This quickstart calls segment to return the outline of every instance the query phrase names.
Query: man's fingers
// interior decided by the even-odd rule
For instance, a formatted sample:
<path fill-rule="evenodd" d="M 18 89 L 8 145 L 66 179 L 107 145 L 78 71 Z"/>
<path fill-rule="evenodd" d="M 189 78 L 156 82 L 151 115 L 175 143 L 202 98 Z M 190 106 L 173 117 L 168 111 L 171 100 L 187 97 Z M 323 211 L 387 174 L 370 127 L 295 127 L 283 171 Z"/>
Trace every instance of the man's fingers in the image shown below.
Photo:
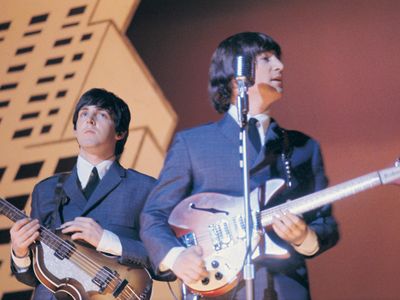
<path fill-rule="evenodd" d="M 173 272 L 181 279 L 188 284 L 193 283 L 204 278 L 208 276 L 208 273 L 205 266 L 205 263 L 202 257 L 202 251 L 201 247 L 197 246 L 193 246 L 183 251 L 180 255 L 179 255 L 172 268 Z"/>
<path fill-rule="evenodd" d="M 82 231 L 83 231 L 86 229 L 90 229 L 89 223 L 85 222 L 74 220 L 75 221 L 71 221 L 64 223 L 61 227 L 63 232 Z"/>
<path fill-rule="evenodd" d="M 39 236 L 39 232 L 36 232 L 33 234 L 28 238 L 27 238 L 23 244 L 24 247 L 28 248 Z"/>
<path fill-rule="evenodd" d="M 39 230 L 40 226 L 38 220 L 34 220 L 32 221 L 28 221 L 28 223 L 24 222 L 19 223 L 17 227 L 12 228 L 10 231 L 11 240 L 14 241 L 20 241 L 21 243 L 26 240 L 30 238 L 32 234 Z M 22 227 L 18 226 L 22 225 Z"/>
<path fill-rule="evenodd" d="M 64 229 L 69 228 L 74 228 L 75 231 L 81 231 L 86 230 L 84 229 L 90 230 L 96 226 L 97 224 L 93 219 L 85 217 L 76 217 L 73 221 L 69 221 L 62 224 L 60 228 L 63 229 L 63 232 L 71 232 L 71 230 L 65 231 L 64 230 Z"/>
<path fill-rule="evenodd" d="M 40 226 L 39 224 L 32 224 L 32 226 L 28 228 L 27 229 L 22 235 L 22 236 L 24 239 L 28 239 L 34 234 L 39 230 Z"/>
<path fill-rule="evenodd" d="M 25 225 L 30 222 L 30 219 L 26 218 L 19 220 L 16 222 L 15 223 L 11 228 L 10 232 L 14 232 L 19 230 Z"/>
<path fill-rule="evenodd" d="M 71 235 L 71 239 L 75 240 L 80 239 L 80 240 L 84 240 L 84 237 L 82 233 L 81 232 L 77 232 Z"/>
<path fill-rule="evenodd" d="M 192 249 L 197 255 L 201 257 L 203 254 L 202 248 L 199 246 L 193 246 Z"/>
<path fill-rule="evenodd" d="M 67 227 L 65 227 L 62 229 L 62 233 L 80 232 L 81 232 L 85 229 L 80 226 L 75 225 L 71 225 Z"/>
<path fill-rule="evenodd" d="M 28 218 L 24 218 L 24 219 L 19 220 L 11 227 L 10 232 L 10 233 L 14 233 L 15 232 L 20 231 L 24 232 L 25 231 L 36 224 L 39 224 L 39 221 L 36 219 L 32 220 Z"/>
<path fill-rule="evenodd" d="M 197 281 L 201 280 L 209 275 L 205 268 L 204 269 L 204 270 L 196 268 L 189 268 L 191 269 L 187 269 L 182 279 L 185 283 L 194 283 Z"/>

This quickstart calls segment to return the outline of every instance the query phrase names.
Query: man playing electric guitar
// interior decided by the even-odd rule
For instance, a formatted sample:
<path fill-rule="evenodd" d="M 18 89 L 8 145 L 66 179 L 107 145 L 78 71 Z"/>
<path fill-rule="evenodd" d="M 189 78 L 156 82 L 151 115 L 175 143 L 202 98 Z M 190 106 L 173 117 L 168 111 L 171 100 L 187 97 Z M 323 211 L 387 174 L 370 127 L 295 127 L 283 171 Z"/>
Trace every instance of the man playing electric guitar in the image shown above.
<path fill-rule="evenodd" d="M 262 33 L 244 32 L 232 36 L 221 42 L 212 57 L 209 75 L 209 94 L 216 110 L 224 115 L 220 121 L 184 131 L 177 134 L 169 151 L 157 185 L 151 193 L 141 216 L 141 237 L 147 249 L 154 268 L 160 273 L 172 272 L 190 287 L 193 283 L 206 288 L 210 281 L 224 280 L 222 274 L 212 273 L 212 268 L 218 268 L 218 261 L 206 266 L 202 255 L 204 250 L 199 246 L 183 247 L 182 242 L 177 239 L 168 224 L 168 220 L 174 208 L 185 198 L 200 193 L 210 192 L 235 196 L 243 196 L 242 172 L 239 162 L 239 128 L 236 101 L 238 89 L 234 76 L 234 58 L 239 55 L 255 57 L 255 84 L 249 88 L 249 115 L 248 150 L 250 174 L 250 191 L 260 186 L 273 177 L 285 179 L 288 187 L 280 196 L 267 203 L 267 206 L 273 206 L 325 188 L 328 182 L 324 172 L 323 162 L 319 145 L 315 140 L 302 133 L 283 129 L 270 116 L 270 105 L 281 98 L 283 93 L 281 51 L 280 46 L 270 37 Z M 305 259 L 317 256 L 335 245 L 339 238 L 337 224 L 331 213 L 331 206 L 327 205 L 299 217 L 288 212 L 281 212 L 274 218 L 272 239 L 285 248 L 290 255 L 288 258 L 276 260 L 265 259 L 257 262 L 255 278 L 255 299 L 310 299 L 309 285 Z M 246 299 L 244 283 L 240 282 L 237 289 L 223 291 L 221 298 L 232 299 Z M 231 257 L 221 257 L 222 261 L 236 260 L 240 259 L 233 254 Z M 223 226 L 215 229 L 215 236 L 223 234 Z M 209 214 L 225 213 L 209 208 Z M 218 291 L 213 296 L 212 292 L 205 294 L 211 297 L 222 293 Z M 217 242 L 213 247 L 218 248 Z"/>
<path fill-rule="evenodd" d="M 38 238 L 40 225 L 52 229 L 59 229 L 74 241 L 83 241 L 94 247 L 97 251 L 118 257 L 118 263 L 130 266 L 148 266 L 147 252 L 139 238 L 139 216 L 147 196 L 154 184 L 155 179 L 130 169 L 123 168 L 119 163 L 119 158 L 123 151 L 128 135 L 131 116 L 127 104 L 111 92 L 98 88 L 90 90 L 83 94 L 76 106 L 73 116 L 74 133 L 79 145 L 79 155 L 75 166 L 70 175 L 60 174 L 48 178 L 40 182 L 35 186 L 32 196 L 31 218 L 25 218 L 16 222 L 10 230 L 12 251 L 12 270 L 19 281 L 35 287 L 33 299 L 42 300 L 55 299 L 54 294 L 39 281 L 33 271 L 33 258 L 30 248 Z M 85 285 L 98 284 L 100 294 L 116 273 L 108 268 L 101 268 Z M 122 295 L 117 299 L 143 299 L 133 290 L 130 297 L 124 290 L 127 284 L 124 280 L 121 284 L 115 285 L 111 292 L 115 296 Z M 58 271 L 63 274 L 68 271 L 64 264 L 71 254 L 62 249 L 49 257 L 59 256 L 64 252 L 64 257 L 56 262 Z M 86 271 L 91 265 L 86 262 L 86 255 L 77 262 L 82 261 L 82 266 L 76 266 Z M 54 274 L 41 274 L 49 282 Z M 67 273 L 66 277 L 77 275 Z M 87 300 L 88 295 L 80 295 Z M 113 295 L 109 299 L 114 299 Z"/>

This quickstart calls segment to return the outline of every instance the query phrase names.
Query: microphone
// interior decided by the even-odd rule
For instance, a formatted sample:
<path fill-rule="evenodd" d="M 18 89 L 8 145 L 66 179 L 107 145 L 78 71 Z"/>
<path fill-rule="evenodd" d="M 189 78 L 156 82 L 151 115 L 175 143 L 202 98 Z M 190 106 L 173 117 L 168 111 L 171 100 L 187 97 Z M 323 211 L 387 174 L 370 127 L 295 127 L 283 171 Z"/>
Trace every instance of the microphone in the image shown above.
<path fill-rule="evenodd" d="M 236 104 L 238 109 L 238 119 L 241 127 L 245 129 L 247 122 L 247 115 L 249 108 L 247 89 L 254 84 L 255 80 L 254 69 L 255 69 L 253 57 L 250 55 L 239 55 L 234 58 L 234 76 L 236 80 L 238 88 L 238 96 Z"/>
<path fill-rule="evenodd" d="M 242 82 L 247 87 L 254 85 L 255 79 L 255 66 L 253 58 L 251 55 L 239 55 L 235 57 L 234 62 L 234 76 L 240 86 Z"/>

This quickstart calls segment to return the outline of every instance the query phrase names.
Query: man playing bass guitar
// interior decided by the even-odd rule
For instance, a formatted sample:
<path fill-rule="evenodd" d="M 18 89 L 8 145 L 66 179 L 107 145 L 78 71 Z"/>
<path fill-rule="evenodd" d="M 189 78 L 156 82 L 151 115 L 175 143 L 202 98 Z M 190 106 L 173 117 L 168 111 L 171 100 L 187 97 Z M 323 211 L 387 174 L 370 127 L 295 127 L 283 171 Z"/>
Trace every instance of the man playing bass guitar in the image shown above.
<path fill-rule="evenodd" d="M 10 230 L 12 251 L 12 270 L 19 281 L 35 287 L 33 299 L 42 300 L 56 299 L 54 295 L 43 282 L 39 282 L 33 271 L 35 263 L 38 267 L 35 272 L 56 289 L 64 287 L 76 292 L 77 287 L 71 287 L 73 281 L 65 278 L 74 278 L 82 270 L 92 275 L 87 281 L 81 284 L 91 289 L 91 285 L 98 286 L 97 293 L 110 292 L 112 300 L 117 296 L 121 299 L 139 299 L 146 298 L 133 288 L 126 288 L 130 285 L 134 288 L 138 283 L 120 280 L 118 272 L 94 262 L 85 254 L 76 255 L 74 243 L 86 242 L 98 251 L 115 256 L 119 263 L 133 268 L 139 266 L 149 266 L 147 252 L 139 238 L 139 216 L 147 196 L 153 187 L 155 179 L 130 169 L 124 168 L 118 163 L 128 136 L 131 116 L 128 105 L 114 94 L 103 89 L 94 88 L 83 94 L 76 106 L 73 116 L 74 133 L 79 146 L 79 155 L 75 166 L 70 174 L 58 174 L 43 180 L 36 185 L 32 194 L 31 218 L 24 218 L 16 222 Z M 46 230 L 42 228 L 59 229 L 73 241 L 71 246 L 67 244 L 50 254 L 49 259 L 60 258 L 47 264 L 37 262 L 30 249 Z M 58 264 L 53 270 L 54 274 L 45 274 L 44 269 L 52 268 L 54 264 Z M 73 267 L 77 269 L 68 274 L 68 269 Z M 70 260 L 75 264 L 63 265 Z M 88 300 L 86 294 L 78 296 Z M 85 281 L 80 278 L 75 278 L 76 281 Z M 151 280 L 147 288 L 151 289 Z M 64 290 L 64 296 L 70 292 Z M 109 288 L 110 281 L 114 285 Z M 64 283 L 58 280 L 64 278 Z"/>

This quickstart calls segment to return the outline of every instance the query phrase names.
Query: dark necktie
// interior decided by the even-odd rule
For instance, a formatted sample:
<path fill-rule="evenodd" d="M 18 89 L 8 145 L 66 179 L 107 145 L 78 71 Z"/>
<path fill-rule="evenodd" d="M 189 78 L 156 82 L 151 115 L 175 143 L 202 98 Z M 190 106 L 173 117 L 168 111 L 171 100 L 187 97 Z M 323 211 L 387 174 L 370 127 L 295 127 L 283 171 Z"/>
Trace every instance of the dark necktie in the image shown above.
<path fill-rule="evenodd" d="M 253 145 L 257 152 L 257 153 L 260 151 L 261 147 L 261 141 L 259 133 L 257 127 L 258 120 L 254 118 L 250 118 L 250 119 L 248 123 L 248 136 L 250 141 Z"/>
<path fill-rule="evenodd" d="M 89 199 L 91 195 L 96 188 L 100 180 L 96 167 L 94 167 L 91 172 L 88 182 L 86 186 L 83 190 L 84 196 L 85 194 L 86 199 Z"/>

